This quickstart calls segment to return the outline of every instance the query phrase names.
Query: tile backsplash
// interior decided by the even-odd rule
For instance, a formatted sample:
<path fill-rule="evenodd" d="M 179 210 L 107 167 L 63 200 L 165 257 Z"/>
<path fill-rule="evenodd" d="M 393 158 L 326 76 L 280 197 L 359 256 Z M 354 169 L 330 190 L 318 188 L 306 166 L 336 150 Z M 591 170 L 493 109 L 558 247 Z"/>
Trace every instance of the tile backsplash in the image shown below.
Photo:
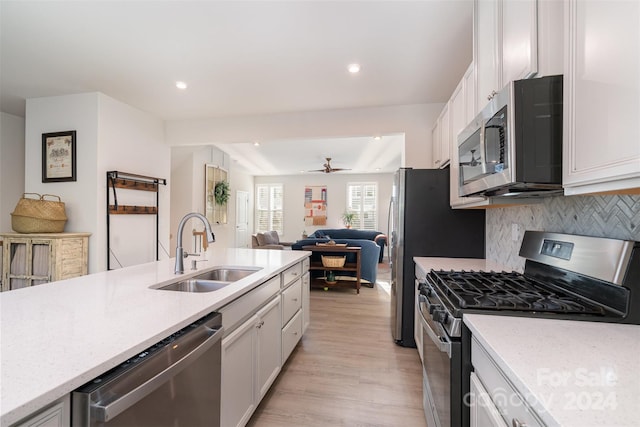
<path fill-rule="evenodd" d="M 523 272 L 525 260 L 518 255 L 523 235 L 525 230 L 536 230 L 640 241 L 640 195 L 608 195 L 606 196 L 562 196 L 545 198 L 542 203 L 506 208 L 487 209 L 486 214 L 486 227 L 487 239 L 486 258 L 518 271 Z M 513 224 L 518 225 L 517 240 L 513 240 Z"/>

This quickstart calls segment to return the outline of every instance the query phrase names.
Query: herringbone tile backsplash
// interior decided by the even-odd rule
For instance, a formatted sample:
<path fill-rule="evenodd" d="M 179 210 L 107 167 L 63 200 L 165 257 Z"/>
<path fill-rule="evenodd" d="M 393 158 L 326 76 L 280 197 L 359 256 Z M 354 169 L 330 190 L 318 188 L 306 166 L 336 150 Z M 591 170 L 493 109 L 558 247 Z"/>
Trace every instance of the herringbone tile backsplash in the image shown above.
<path fill-rule="evenodd" d="M 507 267 L 522 272 L 525 260 L 518 255 L 523 235 L 525 230 L 536 230 L 640 241 L 640 195 L 623 195 L 621 196 L 577 196 L 565 197 L 561 196 L 546 198 L 542 203 L 517 207 L 490 209 L 486 211 L 486 226 L 487 240 L 486 257 Z M 512 224 L 517 224 L 519 229 L 517 242 L 512 240 Z"/>

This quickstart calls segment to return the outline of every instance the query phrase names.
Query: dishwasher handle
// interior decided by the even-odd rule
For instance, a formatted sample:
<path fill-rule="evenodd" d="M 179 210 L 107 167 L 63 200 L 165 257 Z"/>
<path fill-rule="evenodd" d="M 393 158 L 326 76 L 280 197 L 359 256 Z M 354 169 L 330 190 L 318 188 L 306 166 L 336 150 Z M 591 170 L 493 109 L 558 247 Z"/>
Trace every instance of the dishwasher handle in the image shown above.
<path fill-rule="evenodd" d="M 98 403 L 91 404 L 91 409 L 92 417 L 96 420 L 103 423 L 107 422 L 115 417 L 154 391 L 162 385 L 168 380 L 179 373 L 195 361 L 217 343 L 222 338 L 223 328 L 221 327 L 214 329 L 202 324 L 201 328 L 206 328 L 211 335 L 191 351 L 184 356 L 138 386 L 124 393 L 117 399 L 105 405 Z M 179 345 L 180 340 L 176 340 L 171 346 Z"/>

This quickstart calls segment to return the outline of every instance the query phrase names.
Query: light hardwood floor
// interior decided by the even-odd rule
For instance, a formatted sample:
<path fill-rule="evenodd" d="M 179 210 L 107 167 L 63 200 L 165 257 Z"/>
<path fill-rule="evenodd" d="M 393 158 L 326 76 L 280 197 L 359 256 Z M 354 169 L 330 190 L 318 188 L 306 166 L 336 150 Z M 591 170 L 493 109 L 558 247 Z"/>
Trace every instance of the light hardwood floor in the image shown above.
<path fill-rule="evenodd" d="M 392 341 L 390 329 L 390 299 L 388 290 L 388 272 L 382 264 L 378 280 L 382 285 L 377 284 L 374 288 L 362 287 L 360 295 L 349 289 L 311 290 L 311 324 L 274 384 L 257 409 L 248 425 L 253 427 L 290 426 L 394 426 L 422 427 L 426 426 L 422 405 L 422 371 L 417 349 L 400 347 Z"/>

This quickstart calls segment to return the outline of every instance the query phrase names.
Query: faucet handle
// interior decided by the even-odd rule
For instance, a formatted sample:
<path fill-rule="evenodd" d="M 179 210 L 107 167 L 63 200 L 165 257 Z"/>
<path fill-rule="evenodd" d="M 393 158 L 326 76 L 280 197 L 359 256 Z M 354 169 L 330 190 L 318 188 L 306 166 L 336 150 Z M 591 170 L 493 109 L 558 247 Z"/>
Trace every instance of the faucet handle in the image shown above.
<path fill-rule="evenodd" d="M 191 261 L 191 270 L 197 270 L 197 262 L 199 262 L 208 261 L 205 259 L 199 260 L 195 260 L 195 259 Z"/>

